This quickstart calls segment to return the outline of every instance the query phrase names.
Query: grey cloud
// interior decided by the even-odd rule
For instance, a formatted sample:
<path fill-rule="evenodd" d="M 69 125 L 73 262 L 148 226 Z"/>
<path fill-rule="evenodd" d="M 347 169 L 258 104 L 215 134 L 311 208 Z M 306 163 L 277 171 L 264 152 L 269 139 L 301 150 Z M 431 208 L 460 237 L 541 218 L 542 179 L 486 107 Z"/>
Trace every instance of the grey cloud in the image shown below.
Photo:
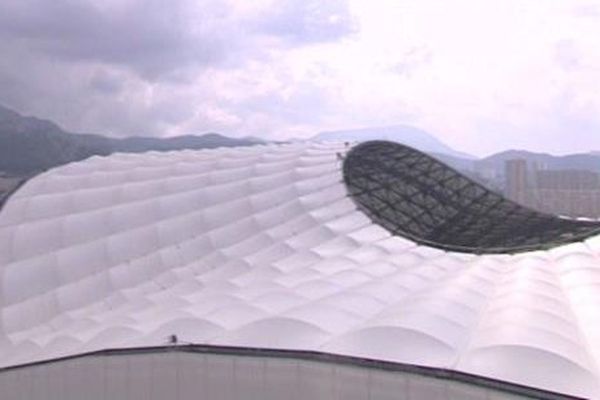
<path fill-rule="evenodd" d="M 320 101 L 315 93 L 299 93 L 286 100 L 277 96 L 272 102 L 253 95 L 251 87 L 245 97 L 256 98 L 256 106 L 245 111 L 242 106 L 222 97 L 211 79 L 212 72 L 226 70 L 235 75 L 243 72 L 247 62 L 255 61 L 268 67 L 283 52 L 290 48 L 335 40 L 356 30 L 345 1 L 335 0 L 329 2 L 289 0 L 273 2 L 271 9 L 241 14 L 234 0 L 2 0 L 0 7 L 0 102 L 25 113 L 52 119 L 72 131 L 104 133 L 114 135 L 159 135 L 176 126 L 192 126 L 198 120 L 198 131 L 215 129 L 224 123 L 217 118 L 211 122 L 211 109 L 222 110 L 234 116 L 229 120 L 281 112 L 283 117 L 296 121 L 311 116 L 307 113 Z M 289 77 L 281 77 L 283 86 L 293 85 Z"/>
<path fill-rule="evenodd" d="M 115 135 L 150 134 L 160 134 L 164 127 L 155 105 L 158 101 L 145 95 L 146 84 L 134 74 L 125 70 L 91 64 L 63 63 L 35 56 L 23 50 L 19 50 L 0 42 L 0 53 L 6 57 L 0 58 L 0 102 L 25 114 L 52 119 L 68 130 L 79 132 L 91 132 Z"/>
<path fill-rule="evenodd" d="M 167 2 L 159 0 L 138 0 L 126 3 L 118 9 L 103 10 L 90 1 L 47 0 L 5 0 L 0 7 L 0 35 L 15 40 L 21 41 L 23 45 L 57 58 L 69 61 L 80 61 L 99 62 L 130 67 L 145 77 L 154 78 L 172 70 L 192 64 L 212 64 L 222 60 L 227 53 L 226 48 L 228 44 L 225 35 L 231 33 L 232 28 L 227 28 L 227 10 L 223 10 L 223 5 L 205 1 L 203 12 L 198 19 L 191 18 L 192 7 L 198 4 L 188 0 L 175 0 Z"/>
<path fill-rule="evenodd" d="M 107 95 L 115 95 L 120 92 L 123 88 L 124 84 L 122 76 L 111 71 L 99 71 L 93 75 L 89 82 L 89 86 L 93 91 Z"/>
<path fill-rule="evenodd" d="M 332 0 L 328 1 L 316 0 L 285 0 L 274 2 L 276 6 L 262 15 L 255 25 L 258 32 L 282 38 L 296 44 L 333 41 L 356 32 L 358 28 L 357 23 L 351 14 L 346 0 Z"/>
<path fill-rule="evenodd" d="M 260 47 L 248 31 L 270 36 L 277 36 L 290 40 L 292 45 L 302 42 L 316 42 L 333 40 L 350 33 L 353 29 L 346 0 L 336 0 L 328 2 L 295 0 L 277 1 L 271 10 L 253 15 L 249 21 L 237 16 L 229 2 L 213 0 L 139 0 L 123 1 L 115 7 L 102 7 L 90 0 L 4 0 L 0 5 L 0 38 L 20 41 L 21 45 L 66 61 L 98 62 L 129 67 L 147 79 L 164 78 L 165 74 L 192 66 L 213 66 L 220 67 L 260 51 Z"/>

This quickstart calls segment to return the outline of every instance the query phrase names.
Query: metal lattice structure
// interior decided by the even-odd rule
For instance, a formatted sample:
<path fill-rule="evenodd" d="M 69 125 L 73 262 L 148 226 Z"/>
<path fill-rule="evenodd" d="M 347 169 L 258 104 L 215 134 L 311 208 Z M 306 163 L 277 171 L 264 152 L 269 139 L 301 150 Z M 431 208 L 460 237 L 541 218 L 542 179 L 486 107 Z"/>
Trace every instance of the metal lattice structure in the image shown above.
<path fill-rule="evenodd" d="M 535 211 L 513 202 L 473 181 L 433 157 L 406 146 L 386 141 L 373 141 L 360 144 L 351 149 L 345 158 L 343 168 L 345 182 L 351 197 L 362 211 L 374 221 L 394 234 L 408 238 L 419 243 L 447 250 L 474 253 L 511 253 L 546 249 L 583 240 L 600 232 L 600 222 L 568 219 Z"/>

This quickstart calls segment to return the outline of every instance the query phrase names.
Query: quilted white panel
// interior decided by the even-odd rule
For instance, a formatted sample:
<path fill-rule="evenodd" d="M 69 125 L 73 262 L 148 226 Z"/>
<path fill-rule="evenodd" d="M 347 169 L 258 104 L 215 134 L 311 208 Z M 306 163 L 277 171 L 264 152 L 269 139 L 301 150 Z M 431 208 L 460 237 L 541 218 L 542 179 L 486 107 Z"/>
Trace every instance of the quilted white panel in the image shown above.
<path fill-rule="evenodd" d="M 600 398 L 598 362 L 600 358 L 600 237 L 549 251 L 513 255 L 465 255 L 419 246 L 403 238 L 392 236 L 356 209 L 342 181 L 340 154 L 348 151 L 344 145 L 315 143 L 211 150 L 98 157 L 49 171 L 31 180 L 10 199 L 0 214 L 0 368 L 100 349 L 163 345 L 171 333 L 190 343 L 310 350 L 456 370 L 572 395 Z"/>

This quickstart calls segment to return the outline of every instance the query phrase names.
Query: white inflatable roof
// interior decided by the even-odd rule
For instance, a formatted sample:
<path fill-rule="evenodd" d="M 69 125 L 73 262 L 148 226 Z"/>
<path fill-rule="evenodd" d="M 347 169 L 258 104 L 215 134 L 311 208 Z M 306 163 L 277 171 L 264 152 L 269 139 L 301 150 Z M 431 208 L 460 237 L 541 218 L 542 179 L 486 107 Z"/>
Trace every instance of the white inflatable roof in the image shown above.
<path fill-rule="evenodd" d="M 342 144 L 293 144 L 199 151 L 97 157 L 46 172 L 28 182 L 8 202 L 0 214 L 0 368 L 105 349 L 160 346 L 173 334 L 190 343 L 278 349 L 307 350 L 451 370 L 575 396 L 600 398 L 600 237 L 544 251 L 507 255 L 478 255 L 454 253 L 419 245 L 390 233 L 357 210 L 343 183 L 341 154 L 348 149 Z"/>

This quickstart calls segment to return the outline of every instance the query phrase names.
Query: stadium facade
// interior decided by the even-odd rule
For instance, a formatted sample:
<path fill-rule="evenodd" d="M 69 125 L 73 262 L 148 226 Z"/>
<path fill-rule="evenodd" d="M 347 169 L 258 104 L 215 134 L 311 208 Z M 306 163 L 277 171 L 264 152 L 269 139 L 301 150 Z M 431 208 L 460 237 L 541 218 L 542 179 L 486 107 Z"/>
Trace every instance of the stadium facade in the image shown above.
<path fill-rule="evenodd" d="M 411 148 L 387 142 L 370 142 L 358 145 L 312 143 L 96 157 L 49 171 L 27 182 L 8 200 L 0 214 L 0 398 L 5 399 L 504 399 L 537 398 L 549 399 L 600 398 L 600 225 L 596 222 L 564 219 L 528 210 L 482 187 L 434 159 Z"/>

